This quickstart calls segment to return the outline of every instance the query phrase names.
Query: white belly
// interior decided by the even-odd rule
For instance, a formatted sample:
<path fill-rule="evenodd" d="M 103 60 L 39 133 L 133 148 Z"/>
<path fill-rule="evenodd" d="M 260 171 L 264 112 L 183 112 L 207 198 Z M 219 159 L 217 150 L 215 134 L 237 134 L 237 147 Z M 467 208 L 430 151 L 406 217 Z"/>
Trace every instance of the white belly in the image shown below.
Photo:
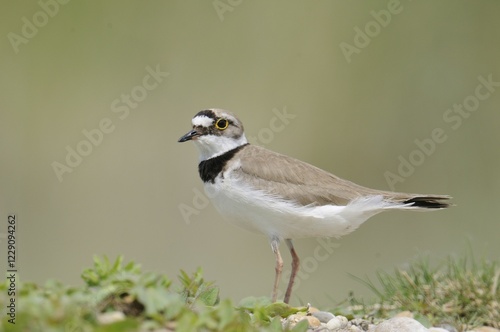
<path fill-rule="evenodd" d="M 322 206 L 302 206 L 250 187 L 239 180 L 227 176 L 222 180 L 218 176 L 213 183 L 205 182 L 205 190 L 214 205 L 224 218 L 248 230 L 261 233 L 269 237 L 275 236 L 284 239 L 289 239 L 309 237 L 339 237 L 353 231 L 370 217 L 389 207 L 387 203 L 382 201 L 382 196 L 372 196 L 356 200 L 345 206 L 328 205 Z"/>

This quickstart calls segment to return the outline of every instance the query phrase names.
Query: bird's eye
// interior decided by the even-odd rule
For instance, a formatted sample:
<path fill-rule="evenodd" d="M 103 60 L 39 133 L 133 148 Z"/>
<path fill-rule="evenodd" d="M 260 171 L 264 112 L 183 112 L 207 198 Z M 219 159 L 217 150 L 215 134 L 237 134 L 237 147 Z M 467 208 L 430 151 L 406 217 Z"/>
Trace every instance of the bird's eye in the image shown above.
<path fill-rule="evenodd" d="M 222 130 L 226 129 L 228 127 L 229 123 L 226 119 L 221 118 L 216 121 L 215 126 L 217 129 Z"/>

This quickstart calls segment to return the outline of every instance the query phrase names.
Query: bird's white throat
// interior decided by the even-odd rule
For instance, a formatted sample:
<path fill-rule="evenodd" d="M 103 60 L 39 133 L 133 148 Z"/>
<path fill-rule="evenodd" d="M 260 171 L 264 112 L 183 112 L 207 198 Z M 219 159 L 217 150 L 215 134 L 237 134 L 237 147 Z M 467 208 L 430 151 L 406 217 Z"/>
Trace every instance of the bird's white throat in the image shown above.
<path fill-rule="evenodd" d="M 206 160 L 223 154 L 224 153 L 240 146 L 249 143 L 243 133 L 240 137 L 236 138 L 220 136 L 212 135 L 204 135 L 199 137 L 193 141 L 198 149 L 200 153 L 199 157 L 200 161 Z"/>

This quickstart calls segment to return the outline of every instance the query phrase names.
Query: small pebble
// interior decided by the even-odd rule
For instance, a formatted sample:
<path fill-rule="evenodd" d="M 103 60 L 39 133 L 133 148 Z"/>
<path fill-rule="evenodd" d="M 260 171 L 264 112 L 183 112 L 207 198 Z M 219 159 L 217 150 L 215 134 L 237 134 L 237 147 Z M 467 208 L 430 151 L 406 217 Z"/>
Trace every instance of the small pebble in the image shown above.
<path fill-rule="evenodd" d="M 448 332 L 458 332 L 456 328 L 449 324 L 443 323 L 444 324 L 439 324 L 434 327 L 439 328 L 446 330 Z"/>
<path fill-rule="evenodd" d="M 115 311 L 111 312 L 106 312 L 98 315 L 97 317 L 97 321 L 101 324 L 109 324 L 124 320 L 125 319 L 125 315 L 123 312 L 119 311 Z"/>
<path fill-rule="evenodd" d="M 315 328 L 320 326 L 321 324 L 320 320 L 317 318 L 313 316 L 305 316 L 305 320 L 306 318 L 308 321 L 309 327 Z"/>
<path fill-rule="evenodd" d="M 428 332 L 428 329 L 424 327 L 421 323 L 411 318 L 405 317 L 395 317 L 378 324 L 374 330 L 374 332 Z"/>
<path fill-rule="evenodd" d="M 329 330 L 333 330 L 333 331 L 342 329 L 347 327 L 347 325 L 348 321 L 346 317 L 342 316 L 336 316 L 327 322 L 326 326 Z"/>
<path fill-rule="evenodd" d="M 332 313 L 324 311 L 314 311 L 316 312 L 312 312 L 312 316 L 316 317 L 321 322 L 326 323 L 328 322 L 335 317 Z"/>
<path fill-rule="evenodd" d="M 354 332 L 363 332 L 363 331 L 360 327 L 353 325 L 351 327 L 350 325 L 349 331 Z"/>
<path fill-rule="evenodd" d="M 284 323 L 292 327 L 294 326 L 301 320 L 305 317 L 304 315 L 292 314 L 286 318 Z"/>
<path fill-rule="evenodd" d="M 351 319 L 350 323 L 358 327 L 363 331 L 368 331 L 371 325 L 374 325 L 372 324 L 371 324 L 367 321 L 363 319 L 359 318 L 356 318 L 352 320 Z"/>
<path fill-rule="evenodd" d="M 303 320 L 307 320 L 309 325 L 309 326 L 314 328 L 318 327 L 322 324 L 321 323 L 316 317 L 312 316 L 307 316 L 299 314 L 292 314 L 284 320 L 284 324 L 282 325 L 287 326 L 293 328 L 297 323 Z"/>
<path fill-rule="evenodd" d="M 311 314 L 316 313 L 314 312 L 319 312 L 320 310 L 318 308 L 310 306 L 309 302 L 308 305 L 308 307 L 307 312 Z"/>
<path fill-rule="evenodd" d="M 412 312 L 408 311 L 404 311 L 400 312 L 393 317 L 405 317 L 412 318 L 414 317 Z"/>

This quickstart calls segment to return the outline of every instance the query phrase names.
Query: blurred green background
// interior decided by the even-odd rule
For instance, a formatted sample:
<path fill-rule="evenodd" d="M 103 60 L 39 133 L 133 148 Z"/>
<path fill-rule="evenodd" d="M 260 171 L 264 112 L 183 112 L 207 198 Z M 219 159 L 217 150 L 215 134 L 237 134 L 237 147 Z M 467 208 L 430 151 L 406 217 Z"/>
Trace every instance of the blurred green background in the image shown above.
<path fill-rule="evenodd" d="M 202 265 L 207 280 L 215 280 L 222 290 L 221 296 L 238 300 L 244 297 L 270 295 L 274 271 L 274 258 L 266 238 L 237 228 L 222 220 L 213 207 L 193 198 L 203 188 L 197 173 L 198 153 L 190 143 L 178 144 L 176 140 L 190 128 L 190 118 L 201 109 L 217 107 L 234 111 L 245 124 L 247 135 L 256 143 L 303 160 L 365 186 L 389 190 L 387 171 L 397 176 L 401 157 L 419 164 L 392 187 L 397 191 L 450 194 L 457 206 L 449 210 L 430 213 L 391 212 L 376 216 L 351 235 L 333 241 L 335 248 L 326 259 L 314 257 L 321 245 L 314 239 L 295 241 L 301 259 L 308 262 L 292 300 L 328 306 L 345 298 L 350 290 L 369 299 L 373 294 L 348 274 L 373 277 L 378 268 L 388 270 L 404 265 L 423 252 L 437 262 L 449 255 L 461 255 L 471 247 L 477 256 L 498 260 L 500 224 L 496 209 L 500 195 L 499 119 L 500 86 L 480 87 L 479 76 L 500 83 L 500 1 L 228 1 L 69 1 L 68 4 L 45 0 L 26 2 L 2 1 L 0 17 L 1 52 L 0 105 L 1 182 L 0 187 L 1 250 L 4 254 L 7 213 L 18 214 L 18 263 L 21 280 L 41 282 L 51 278 L 78 285 L 82 269 L 90 265 L 93 254 L 120 255 L 141 263 L 144 269 L 175 275 L 180 268 L 190 271 Z M 53 164 L 65 165 L 69 147 L 87 154 L 77 166 L 57 177 Z M 425 156 L 414 140 L 426 141 L 438 127 L 447 138 Z M 270 125 L 278 110 L 296 116 L 278 130 Z M 113 130 L 100 138 L 95 130 L 104 119 Z M 187 223 L 179 208 L 188 206 L 196 210 Z M 454 112 L 452 107 L 465 101 L 473 111 Z M 155 70 L 162 72 L 157 83 L 146 75 Z M 93 132 L 95 144 L 90 144 L 83 131 Z M 286 269 L 291 260 L 283 245 Z M 482 100 L 473 97 L 479 88 Z M 1 266 L 4 271 L 6 258 L 3 253 Z"/>

